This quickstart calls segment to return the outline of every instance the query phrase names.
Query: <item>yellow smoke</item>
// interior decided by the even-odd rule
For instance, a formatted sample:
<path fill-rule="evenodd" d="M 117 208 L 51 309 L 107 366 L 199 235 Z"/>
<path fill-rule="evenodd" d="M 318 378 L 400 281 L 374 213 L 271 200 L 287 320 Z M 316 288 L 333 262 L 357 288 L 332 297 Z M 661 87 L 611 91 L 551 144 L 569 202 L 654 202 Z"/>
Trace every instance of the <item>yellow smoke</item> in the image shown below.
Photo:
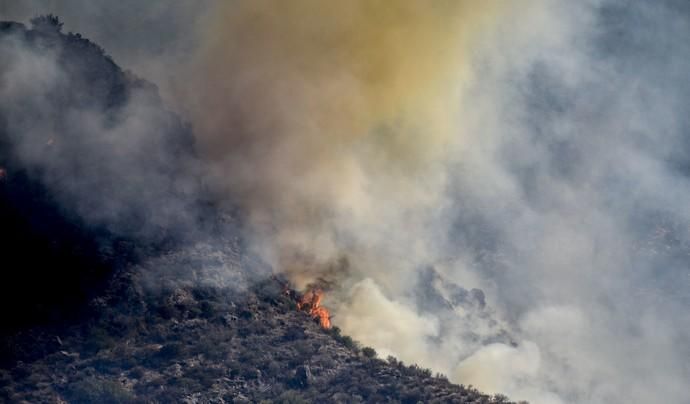
<path fill-rule="evenodd" d="M 443 179 L 431 173 L 450 145 L 463 135 L 454 130 L 454 99 L 468 76 L 473 46 L 482 31 L 496 20 L 500 1 L 448 0 L 427 1 L 407 0 L 353 0 L 334 2 L 315 0 L 251 0 L 220 3 L 206 29 L 205 41 L 189 78 L 180 85 L 194 90 L 186 94 L 202 151 L 217 164 L 218 182 L 246 212 L 256 233 L 276 251 L 276 264 L 286 271 L 309 272 L 338 256 L 348 255 L 357 243 L 351 241 L 358 224 L 366 225 L 368 231 L 390 227 L 390 211 L 401 212 L 432 203 Z"/>

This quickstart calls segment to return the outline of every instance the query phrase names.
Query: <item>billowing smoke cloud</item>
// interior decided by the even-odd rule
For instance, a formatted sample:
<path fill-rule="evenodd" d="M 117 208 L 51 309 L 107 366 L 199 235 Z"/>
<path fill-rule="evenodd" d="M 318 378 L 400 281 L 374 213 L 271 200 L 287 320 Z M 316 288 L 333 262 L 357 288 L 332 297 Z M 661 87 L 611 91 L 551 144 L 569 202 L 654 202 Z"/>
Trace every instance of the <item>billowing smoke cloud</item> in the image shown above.
<path fill-rule="evenodd" d="M 688 31 L 676 4 L 630 7 L 614 2 L 565 3 L 545 1 L 507 10 L 475 3 L 435 3 L 438 8 L 417 3 L 352 3 L 327 9 L 308 2 L 288 5 L 260 2 L 227 6 L 218 11 L 219 22 L 210 25 L 188 96 L 200 139 L 221 173 L 222 182 L 247 212 L 256 235 L 255 242 L 278 269 L 307 277 L 335 277 L 339 286 L 331 298 L 335 323 L 365 344 L 450 374 L 451 379 L 539 403 L 652 401 L 683 402 L 688 350 L 687 271 L 684 266 L 686 228 L 684 131 L 686 46 L 674 40 Z M 419 303 L 425 265 L 434 265 L 441 279 L 485 290 L 490 308 L 458 303 L 449 310 Z"/>
<path fill-rule="evenodd" d="M 290 2 L 256 1 L 225 4 L 218 9 L 205 34 L 206 40 L 190 75 L 183 83 L 192 86 L 185 94 L 203 152 L 216 163 L 220 186 L 228 190 L 248 215 L 258 243 L 263 245 L 277 267 L 287 272 L 316 275 L 344 255 L 353 267 L 388 264 L 391 254 L 369 254 L 379 248 L 408 248 L 415 244 L 413 233 L 426 224 L 427 217 L 405 212 L 438 209 L 439 194 L 446 176 L 436 167 L 459 137 L 452 122 L 456 96 L 468 75 L 468 62 L 475 37 L 492 21 L 498 9 L 496 2 L 486 2 L 479 6 L 474 2 L 443 1 L 425 5 L 410 0 L 397 3 L 357 1 L 325 6 L 313 1 Z M 355 262 L 351 260 L 386 258 L 376 263 Z M 400 233 L 402 222 L 408 227 L 407 236 Z M 391 237 L 408 239 L 392 242 Z"/>
<path fill-rule="evenodd" d="M 683 109 L 688 99 L 688 84 L 681 72 L 688 68 L 688 45 L 676 39 L 688 34 L 688 7 L 673 2 L 637 5 L 626 2 L 607 1 L 577 4 L 548 1 L 522 15 L 518 23 L 505 23 L 478 58 L 483 74 L 474 87 L 472 133 L 481 133 L 456 167 L 452 181 L 457 208 L 450 247 L 464 252 L 463 264 L 446 273 L 452 280 L 469 268 L 482 279 L 479 284 L 518 338 L 517 348 L 506 344 L 483 346 L 456 367 L 455 378 L 538 402 L 685 402 L 684 381 L 688 376 L 688 326 L 687 211 L 682 201 L 687 198 L 687 119 Z"/>
<path fill-rule="evenodd" d="M 66 211 L 82 219 L 89 225 L 106 228 L 118 235 L 156 239 L 155 233 L 162 234 L 164 228 L 178 235 L 196 228 L 194 201 L 200 191 L 199 181 L 194 176 L 198 168 L 191 150 L 194 141 L 188 128 L 173 114 L 163 108 L 154 88 L 119 70 L 109 59 L 102 57 L 100 49 L 80 38 L 62 40 L 57 33 L 49 33 L 43 38 L 25 34 L 23 28 L 2 37 L 0 48 L 3 59 L 0 63 L 0 105 L 3 139 L 2 164 L 15 164 L 16 171 L 44 184 Z"/>
<path fill-rule="evenodd" d="M 278 270 L 286 271 L 303 285 L 321 276 L 337 285 L 324 302 L 335 310 L 334 323 L 366 345 L 447 374 L 452 380 L 538 403 L 685 402 L 690 358 L 689 233 L 688 143 L 689 59 L 690 9 L 681 1 L 641 3 L 613 0 L 574 2 L 552 0 L 507 7 L 506 2 L 347 2 L 325 6 L 318 2 L 207 2 L 186 20 L 175 18 L 176 33 L 166 36 L 172 56 L 163 51 L 164 66 L 147 60 L 148 74 L 173 95 L 176 106 L 192 120 L 202 155 L 213 171 L 215 191 L 246 212 L 254 247 Z M 181 66 L 170 65 L 188 45 L 177 40 L 180 31 L 199 48 Z M 138 61 L 137 52 L 107 36 L 103 46 L 122 49 L 122 61 Z M 185 15 L 181 6 L 164 11 L 170 15 Z"/>
<path fill-rule="evenodd" d="M 435 2 L 431 6 L 414 1 L 390 2 L 354 1 L 326 7 L 311 1 L 288 2 L 237 2 L 220 7 L 203 36 L 207 40 L 181 85 L 201 147 L 216 172 L 216 184 L 232 203 L 238 203 L 248 219 L 254 247 L 279 271 L 288 273 L 300 287 L 321 278 L 336 286 L 327 296 L 335 313 L 334 322 L 347 333 L 383 352 L 446 370 L 461 356 L 458 351 L 449 362 L 429 338 L 448 337 L 448 331 L 440 335 L 439 319 L 418 313 L 411 290 L 417 285 L 417 271 L 445 255 L 440 247 L 447 230 L 447 167 L 470 134 L 464 132 L 458 107 L 472 75 L 471 61 L 483 34 L 495 26 L 508 7 L 494 2 Z"/>
<path fill-rule="evenodd" d="M 189 53 L 197 44 L 197 29 L 216 2 L 204 0 L 186 0 L 176 1 L 174 5 L 163 2 L 145 2 L 134 0 L 126 0 L 115 2 L 80 0 L 28 0 L 24 1 L 9 0 L 0 2 L 0 19 L 25 22 L 38 15 L 53 14 L 59 16 L 64 24 L 64 31 L 79 33 L 103 47 L 119 65 L 134 72 L 140 77 L 155 81 L 165 97 L 169 95 L 167 91 L 174 78 L 174 72 L 165 66 L 177 66 L 187 59 Z"/>

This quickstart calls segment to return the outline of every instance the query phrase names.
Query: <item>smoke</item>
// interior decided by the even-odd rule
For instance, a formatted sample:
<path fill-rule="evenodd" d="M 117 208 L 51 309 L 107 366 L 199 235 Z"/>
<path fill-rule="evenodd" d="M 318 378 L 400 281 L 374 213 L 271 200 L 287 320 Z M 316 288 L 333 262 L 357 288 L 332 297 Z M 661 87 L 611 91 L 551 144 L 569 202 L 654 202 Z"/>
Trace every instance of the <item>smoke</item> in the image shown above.
<path fill-rule="evenodd" d="M 436 166 L 445 159 L 447 148 L 456 142 L 453 108 L 460 89 L 468 77 L 467 63 L 475 36 L 491 22 L 498 8 L 496 3 L 441 1 L 428 6 L 412 1 L 391 3 L 356 1 L 325 7 L 311 0 L 288 3 L 261 1 L 219 5 L 203 36 L 207 39 L 181 87 L 198 134 L 202 151 L 216 167 L 219 187 L 227 190 L 249 217 L 256 243 L 281 271 L 316 275 L 344 255 L 353 268 L 383 264 L 358 262 L 352 260 L 384 258 L 386 263 L 390 255 L 369 254 L 376 243 L 384 248 L 409 248 L 413 239 L 394 243 L 386 240 L 399 230 L 388 226 L 406 221 L 410 231 L 426 225 L 426 216 L 411 215 L 404 221 L 405 212 L 437 208 L 439 190 L 444 186 L 445 176 Z"/>
<path fill-rule="evenodd" d="M 682 202 L 687 191 L 687 120 L 683 105 L 687 102 L 688 86 L 681 72 L 687 68 L 688 47 L 677 39 L 687 34 L 688 7 L 672 2 L 641 5 L 627 2 L 607 1 L 577 4 L 548 1 L 522 15 L 518 24 L 505 23 L 476 60 L 483 73 L 473 92 L 473 133 L 482 133 L 454 169 L 452 192 L 458 207 L 449 247 L 464 251 L 463 265 L 450 270 L 451 279 L 469 268 L 481 278 L 477 286 L 487 290 L 488 300 L 510 324 L 518 346 L 487 345 L 456 366 L 455 380 L 469 380 L 481 388 L 497 390 L 536 402 L 684 402 L 683 380 L 687 378 L 688 330 L 687 211 Z"/>
<path fill-rule="evenodd" d="M 335 325 L 377 350 L 445 372 L 454 380 L 540 403 L 653 401 L 682 402 L 688 349 L 687 308 L 686 231 L 684 129 L 686 46 L 675 40 L 688 31 L 676 4 L 632 6 L 612 1 L 574 4 L 554 1 L 508 8 L 474 3 L 436 3 L 428 8 L 415 3 L 351 3 L 326 9 L 308 2 L 285 5 L 267 2 L 240 3 L 218 9 L 218 22 L 208 24 L 203 48 L 195 60 L 185 97 L 203 149 L 218 172 L 216 180 L 248 214 L 256 247 L 275 267 L 306 283 L 319 277 L 336 280 L 336 290 L 329 294 Z M 484 309 L 456 304 L 451 309 L 422 307 L 420 277 L 426 265 L 433 265 L 447 282 L 485 290 L 489 307 Z"/>
<path fill-rule="evenodd" d="M 340 315 L 337 319 L 338 324 L 345 330 L 366 330 L 366 342 L 379 348 L 378 354 L 384 358 L 389 355 L 395 355 L 407 358 L 424 358 L 429 356 L 429 347 L 421 342 L 439 334 L 438 320 L 430 316 L 423 317 L 418 315 L 414 310 L 407 306 L 391 300 L 385 296 L 370 278 L 359 282 L 350 290 L 347 305 L 339 310 Z"/>
<path fill-rule="evenodd" d="M 61 36 L 56 32 L 45 32 L 41 37 L 18 27 L 5 33 L 0 40 L 0 128 L 3 145 L 0 164 L 8 166 L 14 171 L 7 176 L 25 177 L 45 188 L 46 197 L 57 202 L 66 215 L 91 228 L 100 229 L 115 236 L 150 241 L 193 232 L 196 228 L 199 214 L 197 201 L 202 191 L 198 177 L 199 165 L 192 151 L 194 141 L 189 128 L 175 115 L 163 107 L 154 87 L 121 70 L 96 46 L 77 36 Z"/>
<path fill-rule="evenodd" d="M 122 62 L 144 67 L 181 112 L 190 118 L 214 189 L 229 205 L 237 204 L 246 215 L 253 249 L 303 286 L 322 277 L 336 285 L 323 302 L 335 311 L 334 324 L 383 355 L 391 354 L 447 374 L 454 381 L 538 403 L 685 402 L 690 352 L 689 281 L 690 223 L 688 175 L 688 79 L 690 11 L 683 1 L 636 3 L 621 0 L 545 1 L 508 5 L 503 2 L 352 1 L 325 6 L 320 2 L 238 1 L 148 9 L 153 20 L 167 14 L 174 29 L 156 41 L 122 41 L 99 32 L 99 24 L 88 25 L 108 49 L 119 49 Z M 146 44 L 165 43 L 164 49 L 153 50 Z M 92 6 L 91 10 L 110 10 L 111 5 Z M 122 25 L 139 25 L 124 18 Z"/>
<path fill-rule="evenodd" d="M 161 91 L 164 98 L 170 98 L 169 88 L 175 79 L 175 73 L 166 67 L 178 65 L 186 60 L 189 54 L 198 43 L 197 29 L 202 23 L 215 2 L 206 0 L 184 0 L 176 1 L 174 6 L 165 2 L 143 2 L 135 0 L 126 0 L 115 2 L 80 0 L 5 0 L 0 3 L 0 19 L 25 22 L 38 15 L 53 14 L 59 16 L 64 25 L 63 31 L 79 33 L 103 47 L 119 65 L 134 72 L 140 77 L 154 81 Z"/>

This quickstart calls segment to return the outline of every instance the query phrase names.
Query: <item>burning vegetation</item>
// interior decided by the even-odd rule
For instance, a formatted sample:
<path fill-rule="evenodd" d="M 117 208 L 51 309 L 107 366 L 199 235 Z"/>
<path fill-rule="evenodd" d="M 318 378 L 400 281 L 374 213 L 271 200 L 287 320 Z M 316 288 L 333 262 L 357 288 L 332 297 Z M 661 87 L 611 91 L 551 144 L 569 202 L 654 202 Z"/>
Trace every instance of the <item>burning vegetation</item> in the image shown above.
<path fill-rule="evenodd" d="M 297 308 L 298 310 L 307 312 L 312 318 L 317 319 L 322 328 L 327 329 L 331 329 L 330 312 L 324 307 L 320 305 L 323 297 L 323 290 L 319 289 L 313 289 L 308 291 L 297 301 Z"/>
<path fill-rule="evenodd" d="M 323 288 L 310 286 L 305 293 L 300 295 L 299 293 L 294 291 L 287 282 L 283 282 L 284 293 L 296 302 L 297 310 L 308 313 L 313 319 L 317 320 L 322 328 L 327 329 L 331 329 L 330 312 L 324 307 L 320 305 L 323 298 L 324 292 Z"/>
<path fill-rule="evenodd" d="M 331 329 L 331 316 L 329 310 L 321 305 L 325 290 L 331 286 L 330 283 L 321 278 L 315 285 L 314 283 L 307 286 L 307 290 L 303 295 L 295 291 L 289 281 L 274 276 L 273 279 L 281 283 L 283 287 L 284 294 L 296 302 L 297 310 L 308 313 L 313 319 L 317 320 L 322 328 L 327 329 Z"/>

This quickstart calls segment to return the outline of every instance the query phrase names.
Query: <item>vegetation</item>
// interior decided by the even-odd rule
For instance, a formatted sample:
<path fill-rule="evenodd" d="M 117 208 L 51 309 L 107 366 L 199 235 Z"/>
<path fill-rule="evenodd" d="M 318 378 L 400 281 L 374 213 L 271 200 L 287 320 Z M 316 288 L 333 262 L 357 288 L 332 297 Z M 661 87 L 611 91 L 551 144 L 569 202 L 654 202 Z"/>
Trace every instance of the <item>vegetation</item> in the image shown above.
<path fill-rule="evenodd" d="M 253 290 L 241 295 L 230 291 L 218 293 L 195 287 L 185 290 L 170 290 L 153 293 L 130 295 L 109 306 L 89 326 L 71 329 L 71 334 L 63 332 L 60 349 L 40 360 L 15 366 L 13 372 L 0 373 L 0 399 L 38 401 L 57 396 L 72 402 L 170 402 L 193 396 L 239 402 L 284 403 L 324 402 L 359 402 L 414 403 L 420 402 L 507 403 L 507 397 L 485 395 L 470 387 L 453 385 L 442 375 L 433 376 L 431 370 L 405 364 L 393 357 L 381 361 L 372 347 L 361 347 L 348 336 L 343 336 L 339 329 L 323 330 L 306 314 L 295 310 L 292 303 L 276 296 L 256 294 Z M 132 302 L 147 309 L 140 315 L 146 321 L 127 321 L 123 328 L 119 314 L 130 309 Z M 55 383 L 41 390 L 35 388 L 38 380 L 50 380 L 56 372 L 60 375 Z M 182 304 L 173 297 L 185 294 L 185 300 Z"/>
<path fill-rule="evenodd" d="M 117 382 L 110 380 L 103 380 L 92 377 L 72 383 L 65 389 L 65 397 L 73 403 L 85 403 L 122 404 L 134 402 L 134 395 Z"/>
<path fill-rule="evenodd" d="M 362 349 L 362 353 L 365 357 L 370 358 L 375 358 L 377 355 L 376 351 L 372 348 L 370 347 L 365 347 Z"/>
<path fill-rule="evenodd" d="M 62 30 L 63 23 L 59 21 L 58 17 L 51 14 L 43 15 L 37 16 L 31 19 L 30 22 L 33 28 L 38 31 L 45 33 L 58 33 Z"/>
<path fill-rule="evenodd" d="M 191 271 L 195 257 L 190 251 L 175 255 L 155 268 L 144 267 L 131 257 L 161 257 L 168 251 L 164 236 L 154 242 L 128 239 L 99 228 L 99 244 L 90 244 L 96 230 L 68 224 L 74 222 L 37 195 L 46 190 L 27 181 L 12 184 L 28 193 L 17 198 L 18 202 L 40 200 L 46 205 L 2 204 L 0 210 L 3 226 L 16 216 L 11 209 L 25 208 L 26 217 L 50 210 L 52 221 L 39 217 L 33 218 L 49 230 L 45 240 L 23 239 L 32 250 L 15 240 L 24 223 L 8 229 L 2 242 L 9 254 L 16 246 L 18 257 L 37 256 L 36 247 L 46 245 L 63 253 L 30 263 L 29 268 L 46 268 L 55 273 L 41 288 L 35 284 L 49 274 L 32 272 L 24 279 L 40 292 L 58 288 L 63 293 L 81 293 L 74 306 L 83 308 L 72 317 L 55 315 L 58 320 L 30 328 L 17 328 L 12 336 L 1 339 L 0 402 L 140 403 L 194 402 L 301 403 L 311 402 L 450 403 L 504 403 L 504 396 L 488 396 L 468 387 L 451 384 L 446 378 L 414 365 L 408 366 L 394 358 L 378 359 L 375 349 L 360 345 L 336 327 L 325 331 L 305 313 L 296 310 L 294 302 L 284 293 L 283 283 L 271 278 L 257 283 L 253 278 L 251 288 L 239 290 L 181 281 L 175 270 Z M 32 29 L 23 31 L 28 46 L 49 47 L 59 42 L 60 62 L 77 84 L 54 97 L 68 106 L 86 105 L 109 112 L 122 106 L 133 87 L 145 85 L 132 79 L 111 61 L 98 46 L 76 34 L 61 34 L 62 23 L 53 15 L 33 18 Z M 238 277 L 257 272 L 243 254 L 218 250 L 213 252 L 226 255 Z M 32 305 L 34 295 L 20 296 L 12 295 L 1 302 L 12 311 L 17 304 Z M 57 313 L 54 294 L 35 305 L 46 317 Z M 146 288 L 144 271 L 157 271 L 156 289 Z M 53 270 L 74 263 L 75 274 Z M 168 122 L 181 137 L 187 132 L 173 121 Z M 0 203 L 5 203 L 6 193 L 0 193 Z M 0 143 L 6 137 L 0 128 Z"/>

